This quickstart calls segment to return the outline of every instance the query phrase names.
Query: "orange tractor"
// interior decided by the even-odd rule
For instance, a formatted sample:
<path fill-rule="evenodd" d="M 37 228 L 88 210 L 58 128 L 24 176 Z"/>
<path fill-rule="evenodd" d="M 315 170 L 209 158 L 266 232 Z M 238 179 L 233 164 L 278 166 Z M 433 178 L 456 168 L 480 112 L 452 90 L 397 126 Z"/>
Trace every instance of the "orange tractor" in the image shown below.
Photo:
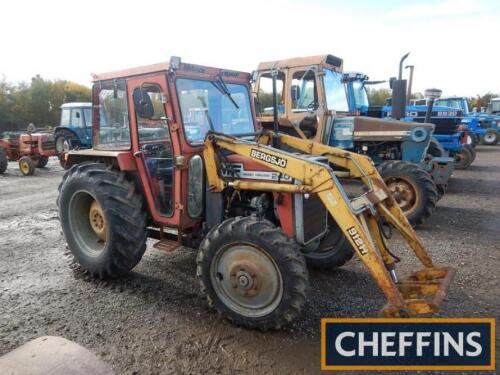
<path fill-rule="evenodd" d="M 273 131 L 258 129 L 251 95 L 250 74 L 241 72 L 182 63 L 179 58 L 172 58 L 170 62 L 95 76 L 93 88 L 93 149 L 70 151 L 65 156 L 68 169 L 59 188 L 58 205 L 63 232 L 76 263 L 98 278 L 118 276 L 131 270 L 142 259 L 148 238 L 156 239 L 155 248 L 168 251 L 184 247 L 198 247 L 197 272 L 202 291 L 210 305 L 237 324 L 253 328 L 266 329 L 283 327 L 298 316 L 305 302 L 308 283 L 307 261 L 319 262 L 322 254 L 328 255 L 322 261 L 329 267 L 339 267 L 356 255 L 367 268 L 388 301 L 382 312 L 385 316 L 405 316 L 437 312 L 455 272 L 452 268 L 435 266 L 370 159 L 365 156 Z M 392 225 L 401 235 L 424 267 L 405 279 L 399 279 L 395 267 L 398 258 L 388 248 L 388 225 Z M 357 181 L 358 192 L 349 192 L 343 187 L 346 181 Z"/>
<path fill-rule="evenodd" d="M 26 133 L 16 132 L 5 132 L 0 139 L 0 174 L 3 174 L 7 169 L 8 165 L 8 161 L 19 161 L 19 171 L 25 176 L 34 174 L 36 169 L 46 167 L 49 157 L 56 155 L 54 138 L 52 133 L 48 132 L 38 132 L 30 126 Z"/>

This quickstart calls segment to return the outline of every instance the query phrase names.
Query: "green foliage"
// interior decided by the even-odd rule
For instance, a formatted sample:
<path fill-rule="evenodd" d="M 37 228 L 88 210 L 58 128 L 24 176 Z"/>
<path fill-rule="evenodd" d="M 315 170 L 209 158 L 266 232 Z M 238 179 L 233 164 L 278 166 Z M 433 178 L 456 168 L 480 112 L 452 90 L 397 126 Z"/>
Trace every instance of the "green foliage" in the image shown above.
<path fill-rule="evenodd" d="M 382 106 L 387 104 L 387 103 L 386 99 L 391 97 L 391 92 L 389 89 L 383 88 L 378 89 L 368 88 L 367 92 L 370 105 L 375 106 Z"/>
<path fill-rule="evenodd" d="M 491 98 L 495 98 L 500 97 L 500 93 L 494 94 L 491 92 L 489 92 L 483 95 L 478 95 L 475 97 L 471 97 L 466 100 L 468 100 L 469 110 L 473 110 L 471 109 L 475 107 L 479 110 L 478 111 L 483 107 L 487 107 L 491 99 Z"/>
<path fill-rule="evenodd" d="M 7 130 L 25 130 L 29 123 L 34 123 L 37 127 L 56 126 L 59 121 L 59 108 L 63 103 L 70 102 L 85 101 L 87 102 L 91 100 L 91 90 L 87 87 L 70 81 L 60 80 L 46 80 L 38 75 L 31 79 L 30 83 L 22 82 L 17 85 L 14 85 L 6 81 L 4 76 L 0 81 L 0 132 Z"/>

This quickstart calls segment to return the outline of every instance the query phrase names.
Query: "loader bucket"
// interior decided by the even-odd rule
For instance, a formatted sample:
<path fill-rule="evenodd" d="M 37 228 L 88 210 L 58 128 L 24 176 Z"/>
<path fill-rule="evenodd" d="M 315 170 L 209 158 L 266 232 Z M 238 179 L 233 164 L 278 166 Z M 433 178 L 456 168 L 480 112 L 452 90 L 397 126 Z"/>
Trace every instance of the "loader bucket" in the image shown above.
<path fill-rule="evenodd" d="M 410 315 L 418 315 L 437 313 L 441 304 L 446 296 L 446 292 L 457 270 L 449 267 L 435 268 L 425 268 L 412 274 L 403 281 L 396 284 L 404 300 Z M 390 305 L 386 305 L 381 311 L 382 316 L 391 317 L 397 316 L 399 312 Z"/>

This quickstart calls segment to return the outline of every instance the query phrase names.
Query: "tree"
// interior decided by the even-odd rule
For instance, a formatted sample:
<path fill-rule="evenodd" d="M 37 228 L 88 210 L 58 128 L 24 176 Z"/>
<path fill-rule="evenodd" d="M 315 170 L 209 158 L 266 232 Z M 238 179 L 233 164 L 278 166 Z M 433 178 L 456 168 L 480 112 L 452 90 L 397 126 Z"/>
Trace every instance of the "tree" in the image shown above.
<path fill-rule="evenodd" d="M 391 92 L 389 89 L 383 88 L 378 89 L 368 88 L 367 92 L 368 94 L 368 98 L 370 105 L 377 106 L 382 106 L 387 104 L 387 99 L 391 97 Z"/>

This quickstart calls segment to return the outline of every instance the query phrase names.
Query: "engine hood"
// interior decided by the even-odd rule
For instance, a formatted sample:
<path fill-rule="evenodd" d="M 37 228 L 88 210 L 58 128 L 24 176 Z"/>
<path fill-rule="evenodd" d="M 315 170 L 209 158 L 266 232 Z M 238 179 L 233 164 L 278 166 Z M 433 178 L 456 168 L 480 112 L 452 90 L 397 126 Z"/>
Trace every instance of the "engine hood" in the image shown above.
<path fill-rule="evenodd" d="M 420 131 L 420 137 L 428 138 L 434 132 L 434 125 L 430 123 L 410 123 L 401 121 L 384 119 L 373 118 L 369 117 L 358 116 L 353 118 L 353 134 L 355 140 L 384 140 L 388 141 L 393 140 L 400 140 L 411 139 L 412 135 Z"/>

